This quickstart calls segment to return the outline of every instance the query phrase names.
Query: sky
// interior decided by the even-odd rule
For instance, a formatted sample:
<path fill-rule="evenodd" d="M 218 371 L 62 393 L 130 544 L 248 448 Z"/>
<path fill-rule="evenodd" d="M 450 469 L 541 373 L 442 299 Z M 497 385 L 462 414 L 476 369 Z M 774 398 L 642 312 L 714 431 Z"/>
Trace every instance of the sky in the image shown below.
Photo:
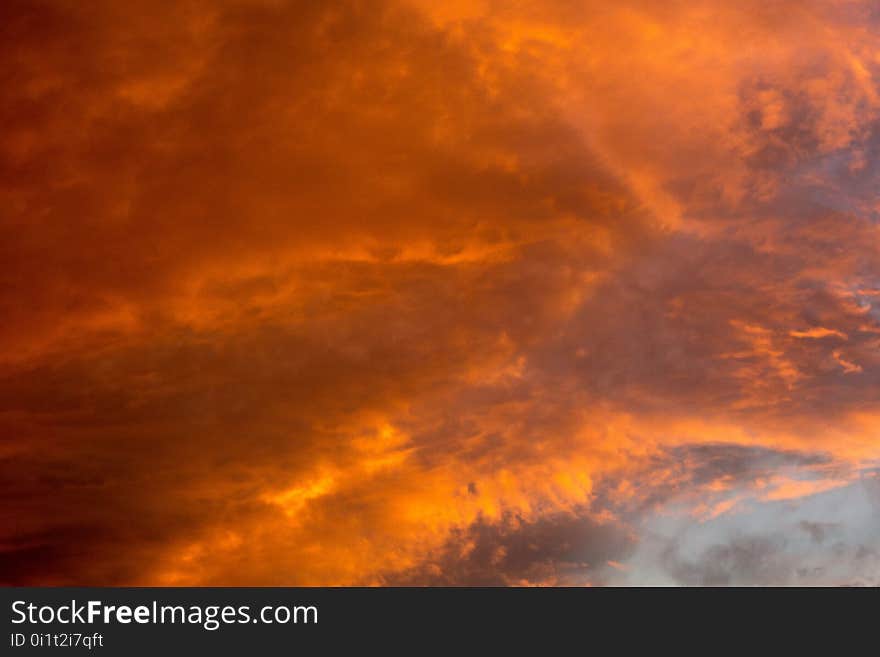
<path fill-rule="evenodd" d="M 880 585 L 880 8 L 869 0 L 618 0 L 449 0 L 147 2 L 6 0 L 0 10 L 0 584 L 16 585 Z"/>

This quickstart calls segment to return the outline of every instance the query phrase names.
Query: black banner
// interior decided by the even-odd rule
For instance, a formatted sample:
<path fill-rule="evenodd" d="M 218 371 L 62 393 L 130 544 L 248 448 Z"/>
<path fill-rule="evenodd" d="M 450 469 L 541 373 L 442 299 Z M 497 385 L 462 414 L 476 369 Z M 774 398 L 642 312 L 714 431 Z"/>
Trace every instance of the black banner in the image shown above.
<path fill-rule="evenodd" d="M 542 652 L 552 647 L 565 652 L 580 645 L 580 652 L 594 652 L 603 641 L 622 648 L 643 643 L 667 647 L 695 643 L 708 634 L 714 638 L 705 648 L 722 644 L 757 647 L 772 636 L 785 644 L 826 639 L 835 645 L 873 627 L 875 592 L 862 590 L 754 589 L 557 589 L 344 588 L 7 588 L 2 590 L 5 625 L 2 654 L 23 655 L 34 653 L 120 655 L 191 654 L 289 654 L 307 650 L 319 654 L 337 654 L 352 648 L 417 653 L 432 649 L 469 653 L 472 649 L 531 648 Z"/>

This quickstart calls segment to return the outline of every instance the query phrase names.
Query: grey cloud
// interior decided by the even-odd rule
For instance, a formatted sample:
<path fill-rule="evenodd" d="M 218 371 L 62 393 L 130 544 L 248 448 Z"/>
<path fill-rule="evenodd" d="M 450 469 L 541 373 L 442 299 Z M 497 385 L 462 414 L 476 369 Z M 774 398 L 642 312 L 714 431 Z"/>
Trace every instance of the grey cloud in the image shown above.
<path fill-rule="evenodd" d="M 466 528 L 453 531 L 446 546 L 415 569 L 386 576 L 386 583 L 393 585 L 498 586 L 525 584 L 583 585 L 604 583 L 609 567 L 606 562 L 625 558 L 633 548 L 633 538 L 625 527 L 613 522 L 601 523 L 591 519 L 582 509 L 580 513 L 547 515 L 530 522 L 510 513 L 499 523 L 477 522 Z"/>
<path fill-rule="evenodd" d="M 876 494 L 876 471 L 867 471 L 854 483 L 832 490 L 793 500 L 763 502 L 753 499 L 721 516 L 700 523 L 683 516 L 647 515 L 640 523 L 641 542 L 627 564 L 631 569 L 621 581 L 683 585 L 880 585 L 880 507 Z"/>

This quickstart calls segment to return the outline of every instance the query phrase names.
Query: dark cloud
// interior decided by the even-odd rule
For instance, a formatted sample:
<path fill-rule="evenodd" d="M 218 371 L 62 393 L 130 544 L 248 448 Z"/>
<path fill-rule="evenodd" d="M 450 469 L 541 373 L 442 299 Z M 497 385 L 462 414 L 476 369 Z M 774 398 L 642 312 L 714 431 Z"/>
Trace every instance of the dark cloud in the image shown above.
<path fill-rule="evenodd" d="M 479 521 L 466 528 L 453 531 L 446 546 L 414 569 L 389 575 L 384 582 L 390 585 L 469 586 L 549 585 L 566 585 L 603 584 L 609 561 L 627 558 L 634 539 L 623 526 L 611 522 L 601 523 L 582 514 L 554 514 L 532 521 L 510 514 L 498 522 Z"/>

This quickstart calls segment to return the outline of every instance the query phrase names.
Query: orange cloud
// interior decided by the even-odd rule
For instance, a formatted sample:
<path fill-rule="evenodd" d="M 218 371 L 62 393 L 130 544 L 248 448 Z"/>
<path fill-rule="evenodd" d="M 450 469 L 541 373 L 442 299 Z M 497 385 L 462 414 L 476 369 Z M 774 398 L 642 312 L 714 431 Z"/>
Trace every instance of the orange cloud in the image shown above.
<path fill-rule="evenodd" d="M 707 530 L 755 512 L 754 504 L 803 504 L 806 525 L 866 542 L 815 499 L 849 491 L 878 460 L 877 237 L 878 15 L 868 2 L 540 2 L 502 6 L 489 2 L 272 3 L 231 0 L 219 3 L 185 2 L 159 12 L 151 3 L 3 4 L 0 70 L 11 83 L 0 92 L 0 225 L 3 263 L 0 267 L 0 422 L 2 582 L 19 584 L 600 584 L 655 575 L 643 562 L 651 522 L 684 521 Z"/>

